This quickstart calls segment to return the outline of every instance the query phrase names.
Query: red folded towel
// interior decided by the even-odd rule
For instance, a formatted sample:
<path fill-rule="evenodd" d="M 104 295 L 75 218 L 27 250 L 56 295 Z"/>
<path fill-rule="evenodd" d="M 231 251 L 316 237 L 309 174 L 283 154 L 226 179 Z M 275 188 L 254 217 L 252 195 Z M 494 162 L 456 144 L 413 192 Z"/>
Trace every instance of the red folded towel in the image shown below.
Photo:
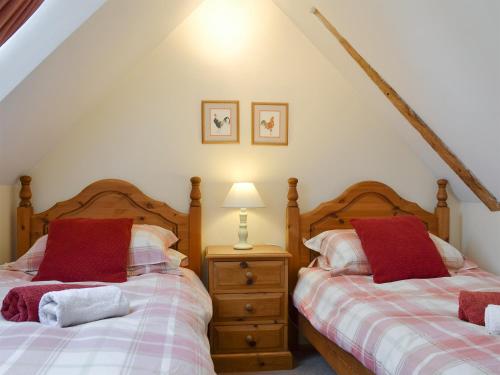
<path fill-rule="evenodd" d="M 18 287 L 11 289 L 5 297 L 2 304 L 1 313 L 6 320 L 18 322 L 29 321 L 39 321 L 38 308 L 39 310 L 39 302 L 44 294 L 53 291 L 57 291 L 69 289 L 90 288 L 98 285 L 61 284 L 47 284 L 45 285 L 39 285 Z"/>
<path fill-rule="evenodd" d="M 489 304 L 500 305 L 500 292 L 482 292 L 464 291 L 460 291 L 459 298 L 459 302 L 458 317 L 462 320 L 481 325 L 485 325 L 484 317 L 486 308 Z"/>

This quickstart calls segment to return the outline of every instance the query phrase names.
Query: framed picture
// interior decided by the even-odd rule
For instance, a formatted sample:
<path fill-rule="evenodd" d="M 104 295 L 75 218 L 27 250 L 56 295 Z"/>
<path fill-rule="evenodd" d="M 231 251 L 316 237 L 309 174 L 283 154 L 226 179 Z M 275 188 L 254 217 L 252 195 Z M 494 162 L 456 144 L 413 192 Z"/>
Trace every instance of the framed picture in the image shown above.
<path fill-rule="evenodd" d="M 252 144 L 257 145 L 288 145 L 288 103 L 278 103 L 252 102 Z"/>
<path fill-rule="evenodd" d="M 202 143 L 206 144 L 211 143 L 239 143 L 239 101 L 202 101 Z"/>

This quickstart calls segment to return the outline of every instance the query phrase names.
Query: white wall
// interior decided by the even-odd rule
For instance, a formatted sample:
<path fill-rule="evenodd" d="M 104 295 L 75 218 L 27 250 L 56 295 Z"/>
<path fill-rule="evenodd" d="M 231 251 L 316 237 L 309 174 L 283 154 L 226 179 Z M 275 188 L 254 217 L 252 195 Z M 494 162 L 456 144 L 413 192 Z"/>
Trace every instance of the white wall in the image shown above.
<path fill-rule="evenodd" d="M 150 0 L 146 2 L 133 0 L 107 0 L 105 4 L 62 43 L 32 72 L 15 87 L 0 103 L 0 184 L 13 184 L 19 174 L 25 173 L 39 161 L 86 112 L 94 108 L 117 80 L 163 40 L 165 36 L 188 16 L 201 0 Z M 8 76 L 23 64 L 17 62 L 28 57 L 18 53 L 18 48 L 25 52 L 56 45 L 47 42 L 45 33 L 37 33 L 40 27 L 50 35 L 56 33 L 52 42 L 61 42 L 59 33 L 71 31 L 68 7 L 74 10 L 77 18 L 83 20 L 92 6 L 97 6 L 100 1 L 67 1 L 51 0 L 42 4 L 37 24 L 37 28 L 29 28 L 27 34 L 34 33 L 37 44 L 32 48 L 27 44 L 15 40 L 6 51 L 0 52 L 0 87 L 3 82 L 4 74 Z M 60 12 L 68 14 L 68 19 L 60 20 Z M 23 150 L 22 157 L 13 158 L 19 151 Z M 54 22 L 58 27 L 43 26 Z M 9 66 L 8 70 L 3 69 L 5 64 Z M 84 4 L 77 7 L 73 3 Z"/>
<path fill-rule="evenodd" d="M 316 6 L 357 50 L 429 125 L 448 146 L 495 196 L 500 199 L 500 170 L 499 166 L 500 110 L 500 1 L 496 0 L 389 0 L 377 1 L 355 0 L 273 0 L 279 5 L 357 90 L 367 105 L 377 111 L 388 125 L 404 139 L 435 174 L 449 179 L 460 201 L 478 201 L 474 194 L 438 156 L 435 152 L 408 123 L 318 20 L 310 11 L 311 6 Z"/>
<path fill-rule="evenodd" d="M 464 252 L 469 258 L 477 263 L 484 269 L 500 275 L 500 212 L 490 212 L 483 204 L 477 203 L 462 203 L 463 224 L 462 233 L 462 243 Z"/>
<path fill-rule="evenodd" d="M 425 209 L 432 210 L 435 204 L 436 178 L 386 124 L 370 111 L 333 66 L 270 0 L 221 1 L 207 0 L 122 80 L 99 106 L 82 118 L 57 147 L 53 148 L 30 172 L 33 177 L 33 199 L 36 210 L 45 209 L 56 201 L 71 197 L 93 180 L 112 177 L 127 179 L 151 196 L 171 203 L 173 207 L 185 211 L 188 206 L 189 176 L 202 176 L 204 244 L 232 243 L 237 240 L 237 211 L 220 207 L 232 181 L 253 180 L 268 207 L 249 211 L 249 241 L 284 244 L 287 177 L 299 177 L 300 206 L 304 211 L 340 193 L 349 185 L 360 180 L 375 179 L 391 185 L 405 198 L 419 202 Z M 201 145 L 200 104 L 203 99 L 236 99 L 240 101 L 241 142 L 235 145 Z M 252 146 L 250 136 L 250 101 L 285 101 L 290 103 L 289 147 Z M 460 223 L 455 201 L 451 196 L 454 211 L 452 234 L 454 243 L 460 242 Z"/>
<path fill-rule="evenodd" d="M 10 261 L 13 253 L 13 240 L 14 218 L 13 210 L 14 192 L 14 187 L 7 185 L 0 185 L 0 264 Z"/>

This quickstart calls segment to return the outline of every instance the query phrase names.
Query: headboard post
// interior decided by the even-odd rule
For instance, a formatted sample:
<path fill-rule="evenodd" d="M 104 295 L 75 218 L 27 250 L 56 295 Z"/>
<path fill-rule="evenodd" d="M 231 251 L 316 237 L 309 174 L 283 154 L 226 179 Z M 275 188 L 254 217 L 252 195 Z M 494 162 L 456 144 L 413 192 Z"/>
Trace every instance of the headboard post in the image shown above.
<path fill-rule="evenodd" d="M 31 178 L 30 176 L 21 176 L 20 179 L 21 183 L 21 187 L 19 195 L 20 199 L 19 205 L 17 209 L 17 241 L 16 258 L 18 258 L 24 254 L 31 246 L 30 231 L 30 223 L 33 212 L 33 208 L 31 202 L 32 193 L 30 188 Z"/>
<path fill-rule="evenodd" d="M 300 251 L 301 247 L 300 238 L 300 212 L 298 204 L 298 193 L 297 189 L 298 179 L 293 177 L 288 179 L 288 196 L 287 194 L 288 201 L 286 213 L 286 222 L 287 230 L 286 247 L 287 251 L 293 256 L 289 261 L 289 290 L 293 291 L 296 284 L 300 267 Z"/>
<path fill-rule="evenodd" d="M 445 179 L 439 179 L 437 182 L 438 186 L 437 199 L 437 204 L 435 209 L 435 213 L 437 217 L 438 221 L 438 236 L 444 240 L 449 242 L 449 230 L 450 212 L 449 208 L 447 204 L 447 200 L 448 196 L 446 188 L 448 181 Z"/>
<path fill-rule="evenodd" d="M 200 189 L 201 177 L 193 177 L 190 179 L 191 183 L 191 187 L 190 200 L 191 198 L 189 213 L 189 254 L 194 256 L 189 256 L 189 266 L 196 274 L 201 275 L 201 202 L 201 191 Z"/>

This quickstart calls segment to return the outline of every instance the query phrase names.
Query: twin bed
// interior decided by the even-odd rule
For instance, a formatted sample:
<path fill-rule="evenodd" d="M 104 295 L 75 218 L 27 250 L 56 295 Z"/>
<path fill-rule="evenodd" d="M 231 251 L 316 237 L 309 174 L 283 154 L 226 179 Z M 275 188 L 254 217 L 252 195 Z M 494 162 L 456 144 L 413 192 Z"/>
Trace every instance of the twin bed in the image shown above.
<path fill-rule="evenodd" d="M 437 206 L 434 213 L 425 211 L 415 203 L 402 198 L 388 186 L 377 182 L 363 182 L 353 185 L 337 198 L 323 203 L 308 213 L 300 214 L 298 203 L 297 179 L 291 177 L 289 184 L 287 215 L 287 249 L 292 255 L 289 268 L 289 278 L 293 292 L 294 319 L 300 331 L 316 348 L 338 374 L 498 374 L 500 367 L 500 337 L 488 335 L 484 327 L 459 320 L 457 316 L 458 306 L 458 295 L 461 290 L 486 291 L 500 291 L 500 278 L 483 271 L 468 261 L 450 277 L 405 280 L 382 284 L 375 284 L 371 275 L 344 275 L 332 276 L 331 272 L 318 267 L 308 267 L 318 254 L 305 246 L 303 241 L 327 230 L 352 228 L 350 219 L 411 215 L 418 217 L 426 226 L 428 231 L 447 241 L 449 233 L 449 209 L 447 205 L 446 180 L 438 180 Z"/>
<path fill-rule="evenodd" d="M 130 302 L 130 313 L 123 317 L 102 320 L 63 329 L 50 327 L 33 322 L 9 322 L 0 317 L 0 373 L 13 374 L 147 374 L 160 373 L 183 374 L 214 374 L 206 332 L 212 313 L 211 300 L 199 278 L 201 266 L 201 206 L 200 179 L 196 177 L 191 178 L 190 208 L 188 213 L 178 212 L 164 203 L 151 199 L 130 183 L 119 180 L 101 180 L 90 185 L 74 198 L 58 203 L 46 211 L 34 215 L 31 204 L 30 177 L 23 176 L 20 196 L 21 200 L 18 210 L 18 256 L 23 255 L 38 238 L 45 234 L 52 220 L 64 218 L 134 218 L 135 223 L 156 225 L 172 231 L 180 239 L 175 246 L 177 250 L 188 256 L 189 265 L 178 272 L 166 273 L 150 273 L 129 277 L 128 281 L 114 285 L 118 286 Z M 25 272 L 0 269 L 0 295 L 1 299 L 14 287 L 45 282 L 29 283 L 32 277 Z"/>
<path fill-rule="evenodd" d="M 449 210 L 447 206 L 446 181 L 438 181 L 438 202 L 434 213 L 425 211 L 415 203 L 405 200 L 389 187 L 377 182 L 364 182 L 353 185 L 337 198 L 322 204 L 310 212 L 301 215 L 298 204 L 297 179 L 291 178 L 289 182 L 287 213 L 287 249 L 292 255 L 289 264 L 289 280 L 293 301 L 291 314 L 299 329 L 339 374 L 432 374 L 436 373 L 465 374 L 497 373 L 500 366 L 500 338 L 486 334 L 483 327 L 457 320 L 457 295 L 460 290 L 500 290 L 500 279 L 469 264 L 446 278 L 404 280 L 385 284 L 375 284 L 369 275 L 334 275 L 319 267 L 308 267 L 317 255 L 303 244 L 303 240 L 328 230 L 351 228 L 350 219 L 355 218 L 413 215 L 425 223 L 429 231 L 447 241 L 449 233 Z M 179 239 L 175 249 L 188 256 L 189 264 L 178 272 L 150 273 L 129 277 L 126 283 L 116 284 L 130 301 L 131 311 L 125 317 L 107 319 L 63 329 L 48 327 L 33 322 L 13 323 L 0 319 L 0 373 L 17 374 L 63 374 L 100 373 L 113 374 L 140 373 L 210 374 L 214 373 L 207 336 L 207 327 L 212 315 L 211 299 L 199 278 L 201 269 L 201 207 L 200 178 L 191 178 L 190 213 L 178 212 L 164 203 L 149 198 L 133 185 L 122 180 L 101 180 L 90 185 L 74 198 L 57 204 L 42 213 L 34 214 L 31 204 L 30 177 L 24 176 L 22 182 L 18 215 L 18 257 L 22 255 L 45 233 L 53 220 L 63 218 L 134 218 L 135 223 L 156 225 L 171 230 Z M 0 271 L 0 298 L 14 287 L 30 284 L 32 276 L 24 272 L 5 269 Z"/>

